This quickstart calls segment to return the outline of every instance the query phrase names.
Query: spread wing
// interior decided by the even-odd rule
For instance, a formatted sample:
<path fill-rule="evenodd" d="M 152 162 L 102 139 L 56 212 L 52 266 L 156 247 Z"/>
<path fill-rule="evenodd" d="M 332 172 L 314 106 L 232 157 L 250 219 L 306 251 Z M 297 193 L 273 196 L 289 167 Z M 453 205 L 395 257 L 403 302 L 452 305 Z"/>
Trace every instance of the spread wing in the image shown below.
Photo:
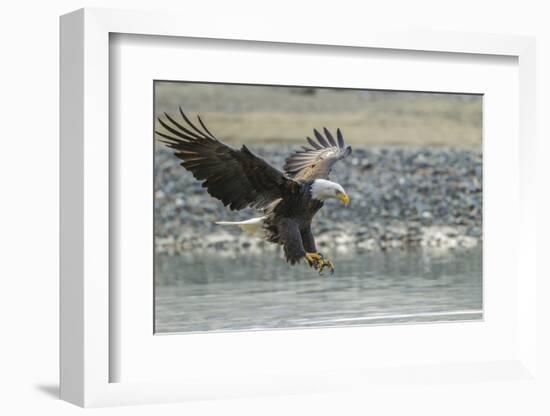
<path fill-rule="evenodd" d="M 239 210 L 246 207 L 263 208 L 276 199 L 299 190 L 300 184 L 288 177 L 261 158 L 256 156 L 244 144 L 240 150 L 235 149 L 219 141 L 208 129 L 199 116 L 198 121 L 201 128 L 192 123 L 180 108 L 181 121 L 177 121 L 165 112 L 165 119 L 158 117 L 158 122 L 163 129 L 155 131 L 167 146 L 175 150 L 175 155 L 183 161 L 181 165 L 192 173 L 195 178 L 203 182 L 202 186 L 206 188 L 210 195 L 222 201 L 225 206 L 229 206 L 233 210 Z"/>
<path fill-rule="evenodd" d="M 349 156 L 352 150 L 350 146 L 346 146 L 340 129 L 337 129 L 337 140 L 335 140 L 331 133 L 324 127 L 325 137 L 315 129 L 314 133 L 316 141 L 307 136 L 307 140 L 311 147 L 302 146 L 302 150 L 298 150 L 287 158 L 284 168 L 285 173 L 296 180 L 305 181 L 328 178 L 333 165 L 339 160 Z"/>

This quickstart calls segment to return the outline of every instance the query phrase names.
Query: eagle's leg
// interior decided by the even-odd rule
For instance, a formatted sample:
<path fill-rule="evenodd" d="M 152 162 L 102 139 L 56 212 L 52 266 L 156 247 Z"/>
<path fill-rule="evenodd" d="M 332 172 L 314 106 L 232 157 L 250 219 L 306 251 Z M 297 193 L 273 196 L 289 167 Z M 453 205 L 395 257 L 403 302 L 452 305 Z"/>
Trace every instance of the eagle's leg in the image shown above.
<path fill-rule="evenodd" d="M 292 265 L 297 263 L 307 255 L 306 251 L 304 248 L 300 232 L 298 223 L 290 219 L 283 218 L 278 222 L 277 229 L 280 243 L 282 243 L 284 248 L 285 258 Z"/>
<path fill-rule="evenodd" d="M 310 267 L 315 268 L 321 275 L 325 267 L 326 268 L 330 268 L 332 275 L 334 272 L 334 264 L 321 253 L 317 251 L 315 241 L 313 235 L 311 231 L 310 224 L 307 224 L 300 230 L 304 248 L 305 248 L 306 252 L 305 257 Z"/>

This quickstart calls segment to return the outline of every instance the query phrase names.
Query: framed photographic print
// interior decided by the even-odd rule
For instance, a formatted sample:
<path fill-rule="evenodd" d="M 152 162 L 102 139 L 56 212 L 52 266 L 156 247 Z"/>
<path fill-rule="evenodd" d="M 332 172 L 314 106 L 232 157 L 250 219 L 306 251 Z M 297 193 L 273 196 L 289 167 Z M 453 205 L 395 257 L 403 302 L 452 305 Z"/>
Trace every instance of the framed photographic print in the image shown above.
<path fill-rule="evenodd" d="M 367 32 L 359 36 L 280 32 L 273 27 L 251 28 L 247 35 L 235 35 L 225 23 L 207 31 L 196 22 L 182 28 L 177 15 L 86 9 L 61 17 L 62 120 L 61 125 L 61 397 L 81 407 L 379 388 L 392 382 L 405 387 L 413 383 L 532 380 L 535 367 L 535 277 L 530 252 L 529 178 L 532 173 L 533 39 L 507 36 Z M 502 238 L 503 219 L 507 219 L 507 239 Z"/>

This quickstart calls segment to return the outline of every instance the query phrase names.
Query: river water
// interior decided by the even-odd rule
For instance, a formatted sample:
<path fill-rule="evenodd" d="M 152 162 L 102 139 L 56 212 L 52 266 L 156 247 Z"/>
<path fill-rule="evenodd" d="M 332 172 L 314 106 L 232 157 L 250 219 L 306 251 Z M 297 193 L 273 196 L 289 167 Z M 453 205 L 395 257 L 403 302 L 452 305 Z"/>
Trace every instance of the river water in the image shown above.
<path fill-rule="evenodd" d="M 229 257 L 214 253 L 197 255 L 157 255 L 155 262 L 155 333 L 168 333 L 318 327 L 482 319 L 482 252 L 480 246 L 474 249 L 445 251 L 421 249 L 409 251 L 330 253 L 337 267 L 333 276 L 326 272 L 322 277 L 304 265 L 290 267 L 273 251 L 262 254 L 240 254 Z"/>

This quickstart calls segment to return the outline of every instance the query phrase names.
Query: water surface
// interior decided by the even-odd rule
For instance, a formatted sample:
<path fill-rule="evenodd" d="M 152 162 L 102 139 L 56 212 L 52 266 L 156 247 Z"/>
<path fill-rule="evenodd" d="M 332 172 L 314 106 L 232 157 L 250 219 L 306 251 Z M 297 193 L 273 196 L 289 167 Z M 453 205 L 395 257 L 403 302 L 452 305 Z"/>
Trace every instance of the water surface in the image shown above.
<path fill-rule="evenodd" d="M 467 250 L 437 251 L 430 250 L 330 253 L 336 265 L 335 274 L 321 276 L 304 265 L 289 267 L 273 250 L 260 254 L 237 254 L 230 257 L 212 254 L 157 255 L 155 262 L 155 333 L 216 331 L 339 326 L 408 322 L 464 320 L 478 320 L 482 318 L 482 262 L 481 247 Z"/>

